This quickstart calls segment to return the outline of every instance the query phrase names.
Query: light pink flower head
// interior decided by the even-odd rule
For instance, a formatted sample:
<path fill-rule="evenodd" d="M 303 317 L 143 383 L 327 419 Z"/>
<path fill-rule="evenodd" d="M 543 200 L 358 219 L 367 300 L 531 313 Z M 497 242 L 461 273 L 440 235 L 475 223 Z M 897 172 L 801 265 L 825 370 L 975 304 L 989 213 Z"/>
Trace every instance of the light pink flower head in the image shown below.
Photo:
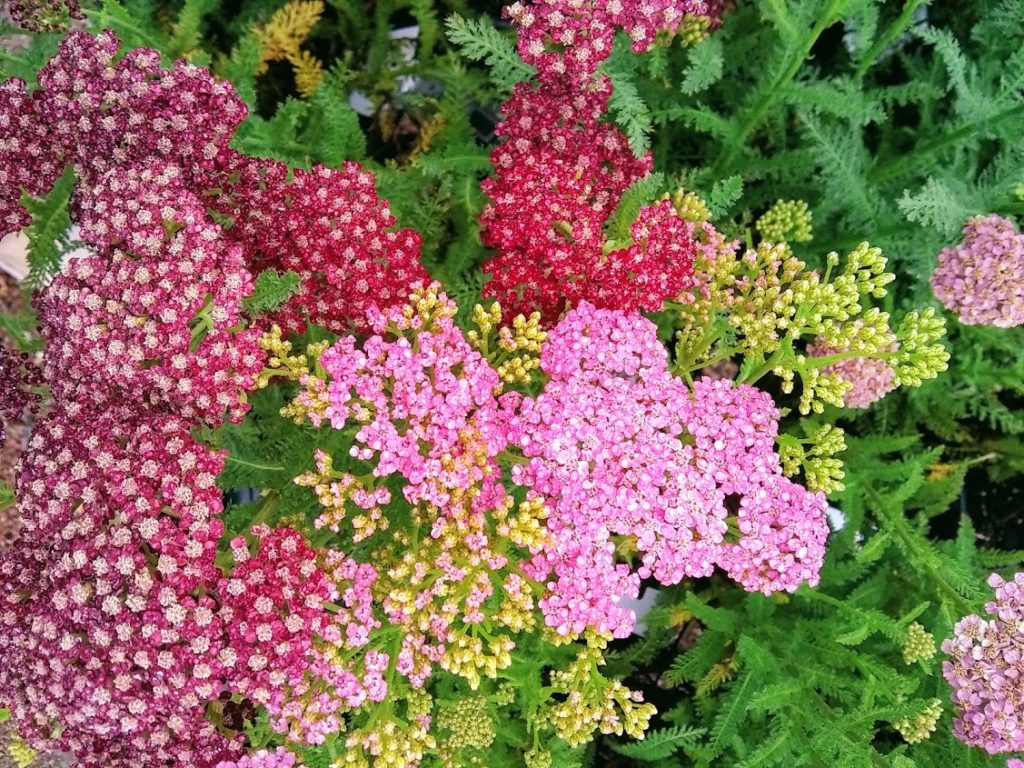
<path fill-rule="evenodd" d="M 1024 237 L 1011 220 L 995 215 L 971 218 L 963 229 L 964 238 L 960 245 L 944 249 L 939 255 L 938 264 L 931 281 L 935 295 L 947 309 L 959 315 L 960 321 L 968 325 L 991 325 L 999 327 L 1011 327 L 1024 324 Z"/>

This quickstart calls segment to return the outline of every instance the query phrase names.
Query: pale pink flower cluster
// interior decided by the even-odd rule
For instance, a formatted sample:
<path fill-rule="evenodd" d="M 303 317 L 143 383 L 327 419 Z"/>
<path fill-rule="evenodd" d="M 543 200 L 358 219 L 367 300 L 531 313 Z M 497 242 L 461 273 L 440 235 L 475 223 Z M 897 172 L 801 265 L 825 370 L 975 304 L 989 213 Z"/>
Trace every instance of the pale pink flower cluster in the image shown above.
<path fill-rule="evenodd" d="M 823 372 L 834 374 L 851 385 L 843 396 L 844 405 L 849 408 L 866 409 L 896 388 L 893 369 L 884 360 L 866 357 L 853 357 L 839 361 L 821 368 Z M 807 350 L 809 357 L 826 357 L 848 351 L 835 348 L 819 342 L 809 346 Z M 896 351 L 896 346 L 892 345 L 886 351 Z"/>
<path fill-rule="evenodd" d="M 1024 768 L 1024 760 L 1012 758 L 1007 762 L 1007 768 Z"/>
<path fill-rule="evenodd" d="M 778 415 L 769 394 L 727 381 L 699 380 L 692 391 L 668 370 L 666 353 L 651 322 L 637 315 L 599 309 L 583 302 L 553 329 L 542 351 L 541 368 L 550 377 L 541 395 L 521 401 L 510 436 L 530 462 L 513 467 L 513 480 L 545 498 L 551 507 L 548 526 L 552 541 L 528 564 L 532 578 L 549 583 L 550 591 L 540 602 L 548 624 L 563 634 L 577 634 L 588 626 L 623 637 L 631 631 L 635 617 L 618 602 L 636 595 L 640 578 L 652 576 L 662 583 L 674 583 L 686 576 L 707 576 L 719 565 L 748 590 L 793 591 L 803 582 L 817 583 L 827 532 L 824 495 L 812 494 L 783 477 L 774 444 Z M 631 537 L 642 557 L 637 573 L 616 558 L 613 536 Z M 738 541 L 726 538 L 730 498 L 737 499 Z"/>
<path fill-rule="evenodd" d="M 943 642 L 942 651 L 951 658 L 943 663 L 943 674 L 952 687 L 952 699 L 959 711 L 954 723 L 954 732 L 957 738 L 969 745 L 983 748 L 991 754 L 1024 751 L 1024 571 L 1008 581 L 997 574 L 992 575 L 987 583 L 995 590 L 995 599 L 985 605 L 985 611 L 991 618 L 974 615 L 966 616 L 955 625 L 953 637 Z"/>
<path fill-rule="evenodd" d="M 931 278 L 933 292 L 945 307 L 959 316 L 961 322 L 968 325 L 991 325 L 1004 328 L 1024 324 L 1024 237 L 1011 220 L 997 215 L 971 218 L 963 229 L 964 239 L 959 245 L 942 250 L 938 257 L 938 264 Z"/>
<path fill-rule="evenodd" d="M 301 768 L 301 763 L 296 763 L 296 755 L 278 746 L 274 751 L 262 749 L 244 756 L 235 761 L 224 761 L 217 764 L 215 768 Z"/>

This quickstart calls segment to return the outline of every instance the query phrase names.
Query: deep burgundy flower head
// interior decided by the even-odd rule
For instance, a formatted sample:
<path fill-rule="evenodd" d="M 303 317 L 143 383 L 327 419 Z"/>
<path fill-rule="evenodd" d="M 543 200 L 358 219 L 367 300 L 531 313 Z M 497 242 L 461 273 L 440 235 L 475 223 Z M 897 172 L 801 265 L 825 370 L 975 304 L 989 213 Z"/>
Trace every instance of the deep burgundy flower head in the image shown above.
<path fill-rule="evenodd" d="M 41 373 L 35 362 L 27 354 L 8 349 L 0 339 L 0 447 L 4 444 L 6 435 L 3 426 L 3 420 L 19 421 L 29 414 L 35 412 L 38 408 L 40 400 L 38 393 L 33 390 L 43 384 Z"/>
<path fill-rule="evenodd" d="M 219 695 L 224 681 L 224 632 L 216 601 L 209 594 L 219 573 L 214 563 L 221 527 L 221 494 L 215 482 L 224 458 L 193 441 L 188 423 L 176 417 L 140 415 L 127 405 L 96 416 L 73 406 L 50 414 L 37 425 L 19 471 L 17 490 L 26 532 L 17 547 L 0 556 L 0 697 L 11 710 L 21 734 L 33 748 L 74 752 L 82 766 L 123 768 L 152 763 L 183 768 L 206 764 L 238 750 L 205 719 L 205 702 Z"/>

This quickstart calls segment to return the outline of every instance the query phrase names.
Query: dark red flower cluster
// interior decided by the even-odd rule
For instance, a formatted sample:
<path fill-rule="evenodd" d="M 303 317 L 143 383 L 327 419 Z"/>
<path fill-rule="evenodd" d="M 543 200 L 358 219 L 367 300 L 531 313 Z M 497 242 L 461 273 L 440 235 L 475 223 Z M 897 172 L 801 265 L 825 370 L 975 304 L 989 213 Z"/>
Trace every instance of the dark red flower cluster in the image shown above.
<path fill-rule="evenodd" d="M 399 252 L 415 260 L 419 241 L 412 235 L 389 232 L 394 222 L 366 175 L 353 165 L 337 172 L 319 168 L 292 180 L 283 165 L 244 160 L 227 146 L 246 109 L 228 86 L 184 63 L 164 72 L 156 52 L 139 50 L 115 60 L 119 43 L 113 35 L 71 34 L 39 76 L 40 88 L 30 95 L 14 80 L 0 89 L 0 175 L 4 232 L 27 223 L 16 201 L 21 189 L 45 195 L 67 164 L 77 180 L 70 208 L 91 253 L 71 260 L 37 298 L 41 330 L 48 344 L 41 377 L 53 393 L 52 409 L 35 431 L 16 479 L 23 533 L 19 546 L 0 556 L 0 700 L 11 709 L 19 731 L 35 749 L 73 751 L 84 768 L 130 768 L 140 764 L 204 768 L 238 756 L 242 740 L 228 737 L 206 718 L 207 703 L 230 691 L 244 691 L 268 703 L 300 675 L 278 676 L 278 667 L 305 659 L 326 600 L 337 597 L 297 533 L 263 531 L 260 550 L 227 578 L 216 560 L 223 504 L 216 481 L 225 457 L 194 441 L 190 429 L 243 417 L 247 396 L 264 364 L 257 331 L 245 328 L 243 300 L 253 289 L 251 266 L 282 265 L 302 272 L 308 289 L 290 311 L 298 324 L 303 308 L 355 322 L 383 285 L 410 279 L 409 273 L 388 274 L 381 263 Z M 14 412 L 27 406 L 26 361 L 3 352 L 3 410 Z M 347 279 L 353 285 L 345 298 L 320 307 L 311 301 Z M 235 217 L 235 227 L 224 227 L 216 212 Z"/>
<path fill-rule="evenodd" d="M 631 232 L 633 242 L 617 243 L 607 239 L 604 227 L 626 189 L 650 172 L 651 157 L 635 158 L 624 133 L 605 119 L 612 87 L 607 77 L 596 74 L 598 65 L 609 56 L 615 31 L 624 28 L 632 37 L 636 51 L 648 49 L 659 32 L 673 33 L 687 15 L 707 14 L 704 2 L 655 0 L 633 3 L 581 0 L 544 0 L 530 4 L 514 3 L 507 12 L 518 27 L 520 55 L 539 69 L 536 81 L 520 84 L 504 107 L 505 120 L 497 130 L 504 141 L 491 155 L 496 174 L 482 186 L 490 201 L 481 216 L 484 243 L 498 252 L 483 267 L 492 277 L 484 292 L 515 312 L 540 311 L 547 322 L 554 322 L 565 308 L 586 300 L 601 308 L 652 311 L 690 287 L 696 246 L 691 230 L 666 201 L 642 210 Z"/>
<path fill-rule="evenodd" d="M 217 696 L 223 684 L 223 630 L 214 599 L 196 587 L 215 582 L 214 556 L 220 531 L 221 497 L 215 481 L 223 459 L 190 438 L 187 421 L 170 416 L 146 414 L 128 406 L 94 414 L 70 403 L 37 425 L 21 467 L 17 487 L 24 527 L 19 545 L 0 557 L 0 697 L 10 709 L 21 735 L 35 749 L 74 752 L 83 766 L 206 765 L 207 755 L 232 755 L 231 744 L 204 719 L 204 702 Z"/>
<path fill-rule="evenodd" d="M 367 328 L 367 312 L 372 308 L 385 308 L 402 302 L 411 284 L 428 278 L 419 260 L 420 236 L 412 229 L 395 229 L 396 221 L 386 202 L 377 196 L 374 176 L 352 161 L 337 170 L 316 166 L 310 170 L 288 170 L 283 164 L 232 154 L 224 156 L 208 186 L 220 193 L 206 201 L 211 208 L 235 221 L 229 236 L 244 247 L 254 271 L 270 268 L 295 271 L 302 277 L 302 291 L 273 317 L 284 329 L 301 331 L 308 320 L 338 332 Z"/>
<path fill-rule="evenodd" d="M 65 166 L 73 165 L 78 183 L 72 203 L 74 216 L 82 219 L 85 240 L 101 248 L 119 245 L 132 250 L 147 236 L 152 248 L 161 232 L 169 242 L 182 224 L 151 211 L 149 221 L 138 221 L 133 212 L 134 198 L 125 200 L 117 218 L 110 201 L 140 181 L 123 177 L 126 169 L 145 169 L 156 178 L 165 167 L 176 168 L 176 192 L 187 193 L 194 205 L 181 205 L 204 218 L 207 210 L 234 218 L 234 226 L 218 231 L 220 240 L 240 246 L 243 263 L 254 272 L 266 267 L 294 270 L 303 276 L 303 289 L 281 315 L 290 329 L 304 325 L 306 314 L 315 322 L 339 330 L 363 325 L 366 308 L 401 303 L 405 286 L 427 276 L 419 262 L 419 235 L 409 230 L 398 230 L 385 201 L 378 199 L 371 175 L 352 162 L 337 170 L 320 167 L 292 172 L 280 162 L 243 157 L 227 146 L 247 110 L 229 85 L 211 77 L 207 70 L 178 62 L 172 70 L 163 70 L 157 52 L 138 48 L 115 62 L 119 42 L 111 32 L 96 36 L 75 32 L 62 43 L 59 54 L 39 73 L 39 89 L 28 95 L 24 82 L 10 79 L 0 90 L 0 235 L 24 227 L 30 220 L 18 203 L 22 190 L 37 196 L 48 192 Z M 141 224 L 146 231 L 121 244 L 116 236 Z"/>
<path fill-rule="evenodd" d="M 43 385 L 42 377 L 39 369 L 28 355 L 8 349 L 0 339 L 0 446 L 4 445 L 6 437 L 3 420 L 19 421 L 27 415 L 36 411 L 39 404 L 39 395 L 32 389 Z"/>
<path fill-rule="evenodd" d="M 83 15 L 77 0 L 13 0 L 7 4 L 7 11 L 14 25 L 33 32 L 58 31 L 65 28 L 69 19 L 82 19 Z"/>

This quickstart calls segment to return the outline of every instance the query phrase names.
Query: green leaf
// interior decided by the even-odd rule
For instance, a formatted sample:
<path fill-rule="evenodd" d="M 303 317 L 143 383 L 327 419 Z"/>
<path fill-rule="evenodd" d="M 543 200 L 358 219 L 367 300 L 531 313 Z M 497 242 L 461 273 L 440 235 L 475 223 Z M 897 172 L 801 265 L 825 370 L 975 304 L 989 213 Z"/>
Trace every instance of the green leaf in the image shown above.
<path fill-rule="evenodd" d="M 609 101 L 609 110 L 615 121 L 623 130 L 635 155 L 642 156 L 649 148 L 649 137 L 652 127 L 652 117 L 649 107 L 641 97 L 631 75 L 625 72 L 609 69 L 607 73 L 612 83 L 612 91 Z"/>
<path fill-rule="evenodd" d="M 448 39 L 459 48 L 463 56 L 473 61 L 483 62 L 491 70 L 491 80 L 503 94 L 509 93 L 516 84 L 529 79 L 535 72 L 534 68 L 525 63 L 519 56 L 512 39 L 498 31 L 490 20 L 485 18 L 473 20 L 454 14 L 447 19 L 446 23 Z"/>
<path fill-rule="evenodd" d="M 690 48 L 690 65 L 685 72 L 680 88 L 681 92 L 688 95 L 693 95 L 705 90 L 717 82 L 722 78 L 724 58 L 722 41 L 718 36 L 713 35 Z"/>
<path fill-rule="evenodd" d="M 32 217 L 32 224 L 24 231 L 29 240 L 28 253 L 28 262 L 30 270 L 25 282 L 28 287 L 36 289 L 44 285 L 59 271 L 64 253 L 70 248 L 68 237 L 71 223 L 68 206 L 75 183 L 74 170 L 68 166 L 60 176 L 51 190 L 45 197 L 36 198 L 26 194 L 21 197 L 21 204 Z"/>
<path fill-rule="evenodd" d="M 254 315 L 265 313 L 276 309 L 282 305 L 290 298 L 299 292 L 301 285 L 301 276 L 293 271 L 287 271 L 279 273 L 272 269 L 261 271 L 256 279 L 253 293 L 244 300 L 244 307 L 247 312 Z"/>
<path fill-rule="evenodd" d="M 705 733 L 704 729 L 688 726 L 679 725 L 674 727 L 648 732 L 641 741 L 623 744 L 617 743 L 610 744 L 613 751 L 626 757 L 644 762 L 653 762 L 667 759 L 684 746 L 693 746 L 701 736 Z"/>
<path fill-rule="evenodd" d="M 724 217 L 731 209 L 743 194 L 744 184 L 742 177 L 738 175 L 734 175 L 727 178 L 716 181 L 706 199 L 706 203 L 714 218 Z"/>

